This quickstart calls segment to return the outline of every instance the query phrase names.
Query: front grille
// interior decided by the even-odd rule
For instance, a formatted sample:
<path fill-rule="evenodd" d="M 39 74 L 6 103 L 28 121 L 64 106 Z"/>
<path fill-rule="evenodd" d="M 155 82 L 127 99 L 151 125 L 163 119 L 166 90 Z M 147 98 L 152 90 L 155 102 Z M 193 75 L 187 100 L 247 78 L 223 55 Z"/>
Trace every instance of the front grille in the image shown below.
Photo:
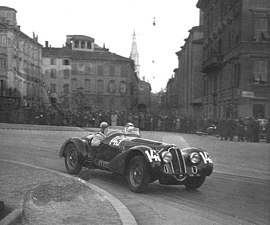
<path fill-rule="evenodd" d="M 170 163 L 172 170 L 173 174 L 176 175 L 183 174 L 181 175 L 186 174 L 186 169 L 183 157 L 181 153 L 180 149 L 173 147 L 172 147 L 168 149 L 169 153 L 170 151 L 172 155 L 172 161 Z"/>

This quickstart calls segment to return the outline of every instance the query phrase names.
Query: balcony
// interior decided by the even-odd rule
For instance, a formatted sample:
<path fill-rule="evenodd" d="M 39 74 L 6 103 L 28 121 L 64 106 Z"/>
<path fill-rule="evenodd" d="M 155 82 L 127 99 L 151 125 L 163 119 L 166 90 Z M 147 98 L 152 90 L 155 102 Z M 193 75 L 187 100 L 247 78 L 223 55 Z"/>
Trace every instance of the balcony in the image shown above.
<path fill-rule="evenodd" d="M 222 55 L 220 54 L 214 54 L 212 55 L 207 59 L 203 62 L 203 66 L 202 71 L 204 73 L 209 73 L 217 71 L 221 66 L 222 59 Z"/>

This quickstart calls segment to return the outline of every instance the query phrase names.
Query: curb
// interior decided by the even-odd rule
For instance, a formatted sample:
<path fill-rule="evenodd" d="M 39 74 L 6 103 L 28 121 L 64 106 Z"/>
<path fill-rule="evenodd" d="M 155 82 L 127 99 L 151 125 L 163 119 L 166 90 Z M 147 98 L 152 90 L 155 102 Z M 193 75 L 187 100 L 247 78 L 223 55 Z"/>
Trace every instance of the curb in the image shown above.
<path fill-rule="evenodd" d="M 14 210 L 5 217 L 0 221 L 0 225 L 14 225 L 18 223 L 21 219 L 22 211 L 21 207 L 20 209 L 16 209 Z"/>
<path fill-rule="evenodd" d="M 85 185 L 89 188 L 92 189 L 97 192 L 110 202 L 118 214 L 123 225 L 138 225 L 134 217 L 128 209 L 122 202 L 112 195 L 106 191 L 77 177 L 75 177 L 56 171 L 45 168 L 40 167 L 23 163 L 9 160 L 0 159 L 0 161 L 1 161 L 18 164 L 21 165 L 47 171 L 70 179 L 73 179 Z M 13 211 L 0 221 L 0 225 L 15 225 L 21 218 L 23 210 L 24 209 L 20 208 Z"/>
<path fill-rule="evenodd" d="M 0 123 L 0 129 L 4 129 L 23 130 L 34 130 L 59 131 L 81 131 L 92 132 L 96 132 L 100 129 L 99 128 L 91 127 L 81 127 L 63 126 L 54 126 L 46 125 L 28 124 L 14 124 L 4 123 Z"/>

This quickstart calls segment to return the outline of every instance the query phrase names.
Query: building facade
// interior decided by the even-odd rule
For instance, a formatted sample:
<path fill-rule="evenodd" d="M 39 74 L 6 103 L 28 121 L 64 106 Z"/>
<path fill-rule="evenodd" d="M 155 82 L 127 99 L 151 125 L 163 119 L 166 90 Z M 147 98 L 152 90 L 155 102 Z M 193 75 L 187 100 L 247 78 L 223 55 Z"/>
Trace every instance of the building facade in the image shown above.
<path fill-rule="evenodd" d="M 101 110 L 106 112 L 119 111 L 129 112 L 134 106 L 138 88 L 138 80 L 134 68 L 134 64 L 133 60 L 112 53 L 104 47 L 100 47 L 96 45 L 93 38 L 82 35 L 68 35 L 66 41 L 65 47 L 61 48 L 53 48 L 46 45 L 43 51 L 43 61 L 44 73 L 46 76 L 46 81 L 50 88 L 51 93 L 53 93 L 59 102 L 63 98 L 69 108 L 76 108 L 83 106 L 85 110 Z"/>
<path fill-rule="evenodd" d="M 202 24 L 204 28 L 203 58 L 202 65 L 204 84 L 203 102 L 204 116 L 215 118 L 230 117 L 243 117 L 270 118 L 270 33 L 270 0 L 230 0 L 226 1 L 216 0 L 198 0 L 197 7 L 202 11 Z"/>
<path fill-rule="evenodd" d="M 20 26 L 17 25 L 16 14 L 17 13 L 15 9 L 3 6 L 0 6 L 0 102 L 0 117 L 1 121 L 10 122 L 25 122 L 33 116 L 33 112 L 40 110 L 44 103 L 43 88 L 39 83 L 42 77 L 42 46 L 38 42 L 38 38 L 33 33 L 33 38 L 29 37 L 20 30 Z"/>
<path fill-rule="evenodd" d="M 189 32 L 190 33 L 187 39 L 185 39 L 185 44 L 182 46 L 180 51 L 176 52 L 176 54 L 178 57 L 178 67 L 175 71 L 175 82 L 177 87 L 176 92 L 176 111 L 179 116 L 183 116 L 202 117 L 202 105 L 203 83 L 202 69 L 203 43 L 203 30 L 202 26 L 197 26 L 192 28 Z"/>
<path fill-rule="evenodd" d="M 138 97 L 137 110 L 140 111 L 145 112 L 150 111 L 151 105 L 151 87 L 150 83 L 147 82 L 143 80 L 139 80 L 138 85 Z"/>

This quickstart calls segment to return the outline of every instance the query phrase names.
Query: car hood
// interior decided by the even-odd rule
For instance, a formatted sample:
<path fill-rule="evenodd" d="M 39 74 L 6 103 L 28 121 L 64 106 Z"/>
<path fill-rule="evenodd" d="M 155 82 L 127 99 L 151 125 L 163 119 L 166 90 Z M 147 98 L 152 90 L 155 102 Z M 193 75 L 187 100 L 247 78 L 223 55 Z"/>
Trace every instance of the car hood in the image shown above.
<path fill-rule="evenodd" d="M 120 149 L 121 147 L 123 148 L 136 146 L 140 146 L 141 145 L 150 147 L 157 150 L 161 149 L 167 146 L 170 146 L 171 144 L 156 141 L 142 138 L 134 137 L 127 137 L 126 139 L 121 142 Z"/>

